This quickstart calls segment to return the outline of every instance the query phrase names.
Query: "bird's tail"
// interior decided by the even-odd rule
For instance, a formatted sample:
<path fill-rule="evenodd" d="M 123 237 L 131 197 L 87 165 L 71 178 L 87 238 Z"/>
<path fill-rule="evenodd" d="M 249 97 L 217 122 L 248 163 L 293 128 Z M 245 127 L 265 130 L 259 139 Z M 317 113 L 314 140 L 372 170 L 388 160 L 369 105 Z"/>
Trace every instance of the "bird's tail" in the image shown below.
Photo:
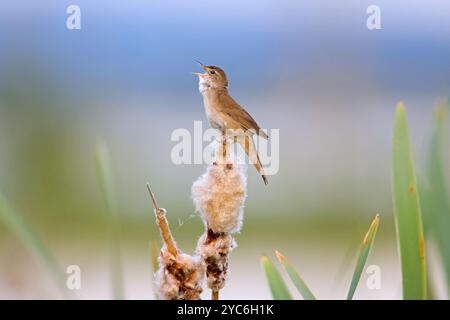
<path fill-rule="evenodd" d="M 265 184 L 265 185 L 269 184 L 266 176 L 258 154 L 253 140 L 251 136 L 245 135 L 239 139 L 239 142 L 247 155 L 251 163 L 255 166 L 256 170 L 260 173 Z"/>

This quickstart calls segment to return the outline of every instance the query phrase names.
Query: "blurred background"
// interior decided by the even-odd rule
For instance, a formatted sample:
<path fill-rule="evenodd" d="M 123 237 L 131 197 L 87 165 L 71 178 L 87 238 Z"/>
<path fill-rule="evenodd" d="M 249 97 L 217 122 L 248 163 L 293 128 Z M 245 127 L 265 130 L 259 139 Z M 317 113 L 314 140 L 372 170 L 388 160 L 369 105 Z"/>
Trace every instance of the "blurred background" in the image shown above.
<path fill-rule="evenodd" d="M 170 158 L 172 130 L 179 128 L 193 129 L 194 120 L 206 120 L 196 78 L 190 72 L 200 70 L 194 59 L 224 68 L 229 77 L 231 94 L 257 119 L 262 128 L 280 128 L 280 169 L 266 188 L 253 168 L 249 168 L 248 194 L 243 231 L 236 238 L 239 246 L 231 255 L 231 278 L 221 294 L 224 299 L 266 299 L 271 297 L 260 264 L 261 253 L 272 255 L 275 249 L 282 251 L 297 268 L 318 298 L 339 299 L 345 297 L 354 267 L 354 256 L 374 214 L 381 213 L 381 225 L 368 263 L 380 266 L 382 278 L 380 290 L 366 289 L 364 277 L 355 295 L 357 299 L 396 299 L 401 297 L 401 279 L 393 219 L 390 183 L 391 143 L 394 106 L 401 99 L 407 107 L 418 176 L 431 131 L 433 106 L 448 95 L 450 84 L 450 3 L 444 0 L 414 1 L 375 1 L 381 9 L 381 30 L 368 30 L 366 9 L 373 1 L 346 1 L 335 3 L 320 1 L 180 1 L 34 1 L 3 0 L 0 5 L 0 189 L 55 255 L 62 268 L 72 264 L 80 265 L 82 272 L 82 288 L 75 293 L 78 298 L 111 299 L 107 217 L 95 170 L 94 151 L 96 141 L 102 139 L 108 144 L 112 158 L 120 220 L 126 298 L 153 299 L 150 241 L 159 238 L 145 184 L 149 180 L 160 204 L 167 209 L 174 235 L 183 250 L 192 252 L 203 227 L 190 198 L 191 183 L 205 170 L 206 165 L 174 165 Z M 0 224 L 0 299 L 28 299 L 61 298 L 46 270 L 5 225 Z M 66 9 L 72 3 L 81 7 L 81 30 L 68 30 Z M 437 288 L 442 298 L 447 294 Z"/>

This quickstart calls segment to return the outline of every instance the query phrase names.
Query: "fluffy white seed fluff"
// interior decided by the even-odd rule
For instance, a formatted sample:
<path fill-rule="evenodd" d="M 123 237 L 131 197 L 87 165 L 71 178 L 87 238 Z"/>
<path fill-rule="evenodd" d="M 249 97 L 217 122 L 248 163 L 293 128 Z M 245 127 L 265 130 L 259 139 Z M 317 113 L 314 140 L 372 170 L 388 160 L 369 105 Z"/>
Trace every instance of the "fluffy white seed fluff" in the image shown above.
<path fill-rule="evenodd" d="M 207 171 L 195 181 L 192 187 L 192 196 L 196 211 L 200 213 L 207 227 L 215 233 L 227 233 L 236 232 L 240 230 L 242 224 L 243 212 L 243 207 L 246 196 L 246 166 L 242 164 L 238 164 L 233 161 L 227 161 L 227 163 L 216 162 L 208 166 Z"/>
<path fill-rule="evenodd" d="M 229 255 L 233 249 L 237 246 L 231 234 L 214 234 L 211 230 L 207 230 L 200 238 L 197 246 L 196 253 L 201 256 L 206 266 L 207 286 L 214 291 L 220 291 L 225 285 L 229 270 L 228 262 L 229 260 Z"/>
<path fill-rule="evenodd" d="M 180 253 L 175 257 L 168 251 L 166 247 L 163 247 L 159 259 L 159 268 L 156 274 L 156 283 L 159 293 L 159 298 L 167 300 L 196 300 L 200 299 L 200 295 L 203 290 L 202 288 L 205 274 L 205 266 L 200 256 L 191 256 L 186 254 Z"/>

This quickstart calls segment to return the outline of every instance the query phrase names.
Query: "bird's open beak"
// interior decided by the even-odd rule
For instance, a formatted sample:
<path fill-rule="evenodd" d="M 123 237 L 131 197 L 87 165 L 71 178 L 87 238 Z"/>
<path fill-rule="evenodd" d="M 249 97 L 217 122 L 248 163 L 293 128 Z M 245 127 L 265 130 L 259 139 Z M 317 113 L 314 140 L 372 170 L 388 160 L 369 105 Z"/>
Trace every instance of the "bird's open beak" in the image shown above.
<path fill-rule="evenodd" d="M 203 70 L 207 71 L 206 66 L 201 62 L 197 60 L 194 61 L 196 62 L 200 65 Z M 192 72 L 192 74 L 197 76 L 201 77 L 207 73 L 204 73 Z"/>
<path fill-rule="evenodd" d="M 197 62 L 202 68 L 202 69 L 206 70 L 206 69 L 205 65 L 201 62 L 197 60 L 194 61 Z"/>
<path fill-rule="evenodd" d="M 207 71 L 206 66 L 201 62 L 197 60 L 194 61 L 197 62 L 203 70 Z M 205 75 L 203 74 L 205 73 L 201 74 L 203 73 L 192 72 L 192 74 L 199 76 Z"/>

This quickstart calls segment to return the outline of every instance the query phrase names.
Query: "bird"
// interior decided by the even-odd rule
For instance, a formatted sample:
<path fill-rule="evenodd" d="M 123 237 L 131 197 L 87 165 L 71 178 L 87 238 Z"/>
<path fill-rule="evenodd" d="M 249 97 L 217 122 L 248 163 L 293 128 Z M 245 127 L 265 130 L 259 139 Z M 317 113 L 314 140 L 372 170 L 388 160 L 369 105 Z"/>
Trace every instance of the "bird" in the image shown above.
<path fill-rule="evenodd" d="M 237 102 L 230 96 L 228 89 L 228 79 L 224 70 L 217 66 L 208 66 L 198 61 L 205 73 L 191 72 L 199 78 L 199 90 L 203 97 L 203 102 L 206 114 L 211 127 L 221 131 L 225 145 L 228 132 L 239 132 L 233 137 L 235 142 L 239 142 L 245 152 L 261 176 L 266 186 L 268 184 L 268 180 L 265 174 L 253 140 L 253 135 L 258 135 L 267 140 L 269 137 L 259 126 L 249 113 Z"/>

